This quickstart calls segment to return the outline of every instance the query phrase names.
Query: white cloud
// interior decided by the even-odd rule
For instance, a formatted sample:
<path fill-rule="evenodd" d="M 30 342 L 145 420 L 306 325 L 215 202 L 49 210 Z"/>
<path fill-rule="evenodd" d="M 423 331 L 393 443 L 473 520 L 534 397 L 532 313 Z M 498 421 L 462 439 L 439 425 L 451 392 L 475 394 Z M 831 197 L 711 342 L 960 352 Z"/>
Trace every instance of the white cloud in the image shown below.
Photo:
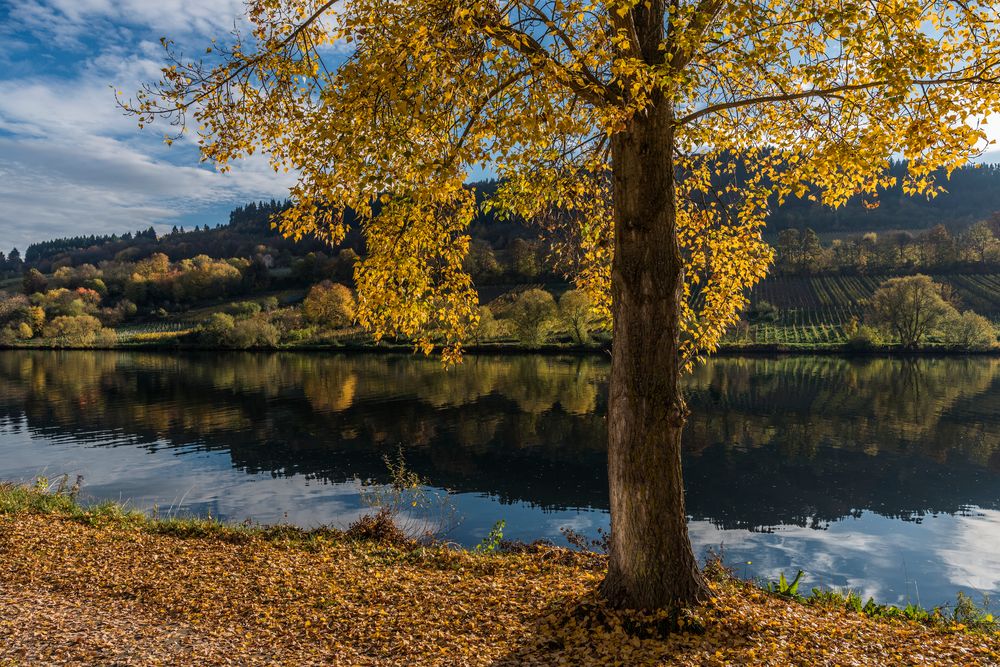
<path fill-rule="evenodd" d="M 46 64 L 24 75 L 25 66 L 17 67 L 18 75 L 0 80 L 0 250 L 64 235 L 118 232 L 172 224 L 177 218 L 221 205 L 232 205 L 253 199 L 285 196 L 294 179 L 285 174 L 276 175 L 261 156 L 236 164 L 230 174 L 223 175 L 200 163 L 192 142 L 177 142 L 172 149 L 162 143 L 163 127 L 139 131 L 134 118 L 125 117 L 115 103 L 112 85 L 128 93 L 159 74 L 160 46 L 152 39 L 136 39 L 133 34 L 126 43 L 118 41 L 120 30 L 112 29 L 93 50 L 87 48 L 68 74 Z M 106 2 L 102 0 L 31 0 L 11 10 L 10 18 L 30 30 L 58 23 L 61 37 L 83 36 L 100 22 L 124 15 L 132 23 L 183 34 L 194 43 L 203 43 L 220 32 L 243 10 L 241 0 L 182 0 Z"/>
<path fill-rule="evenodd" d="M 63 43 L 74 42 L 92 36 L 92 29 L 98 25 L 106 30 L 110 27 L 116 35 L 122 37 L 134 29 L 150 29 L 172 38 L 220 36 L 243 22 L 244 10 L 243 0 L 21 0 L 10 10 L 9 21 L 23 29 Z"/>

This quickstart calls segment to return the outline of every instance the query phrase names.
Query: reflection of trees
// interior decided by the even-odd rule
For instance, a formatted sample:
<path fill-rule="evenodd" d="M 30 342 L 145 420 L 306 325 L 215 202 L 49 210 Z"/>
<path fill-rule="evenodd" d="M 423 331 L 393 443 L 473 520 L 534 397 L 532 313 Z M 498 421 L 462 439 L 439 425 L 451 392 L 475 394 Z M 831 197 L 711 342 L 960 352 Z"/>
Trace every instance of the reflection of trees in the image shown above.
<path fill-rule="evenodd" d="M 550 507 L 579 506 L 606 507 L 604 395 L 609 365 L 600 357 L 471 357 L 459 368 L 444 369 L 437 360 L 406 356 L 233 353 L 172 355 L 112 352 L 17 351 L 0 354 L 0 418 L 26 416 L 31 430 L 88 440 L 124 437 L 151 447 L 189 445 L 227 451 L 235 466 L 249 471 L 304 475 L 330 480 L 385 476 L 381 457 L 403 445 L 410 465 L 434 483 L 461 491 L 490 492 L 505 500 L 524 500 Z M 697 369 L 688 382 L 691 417 L 686 439 L 689 513 L 730 526 L 760 526 L 836 519 L 862 508 L 893 516 L 910 516 L 926 511 L 955 511 L 968 504 L 998 506 L 1000 494 L 1000 421 L 994 413 L 1000 394 L 1000 361 L 993 359 L 844 359 L 827 357 L 717 359 Z"/>
<path fill-rule="evenodd" d="M 777 359 L 752 358 L 718 359 L 697 369 L 689 384 L 691 404 L 707 408 L 694 411 L 691 428 L 698 434 L 695 441 L 704 445 L 721 442 L 782 448 L 788 456 L 805 456 L 822 444 L 877 452 L 885 448 L 897 452 L 911 452 L 937 460 L 962 459 L 984 465 L 1000 451 L 1000 437 L 993 412 L 1000 389 L 1000 360 L 993 358 L 879 358 L 858 360 L 832 357 L 789 357 Z M 992 423 L 992 430 L 984 430 L 984 423 Z"/>

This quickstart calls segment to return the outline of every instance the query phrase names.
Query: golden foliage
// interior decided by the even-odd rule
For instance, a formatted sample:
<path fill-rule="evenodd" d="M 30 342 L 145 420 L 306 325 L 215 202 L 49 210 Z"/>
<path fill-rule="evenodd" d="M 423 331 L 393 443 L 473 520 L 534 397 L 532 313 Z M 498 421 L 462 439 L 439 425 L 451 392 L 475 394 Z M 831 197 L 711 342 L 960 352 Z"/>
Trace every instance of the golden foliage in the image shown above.
<path fill-rule="evenodd" d="M 858 194 L 874 204 L 880 189 L 893 183 L 885 168 L 890 155 L 908 159 L 905 193 L 932 197 L 941 191 L 932 174 L 955 169 L 983 148 L 982 119 L 1000 107 L 1000 28 L 996 4 L 987 0 L 880 0 L 853 2 L 684 0 L 667 5 L 660 0 L 519 0 L 503 3 L 462 0 L 250 0 L 247 8 L 253 31 L 227 47 L 212 45 L 210 62 L 183 62 L 171 50 L 162 81 L 124 105 L 145 124 L 166 115 L 184 128 L 188 111 L 198 122 L 203 156 L 226 169 L 231 161 L 262 150 L 275 168 L 297 174 L 292 207 L 277 224 L 286 235 L 314 234 L 335 243 L 346 234 L 341 211 L 350 206 L 360 212 L 371 254 L 359 264 L 359 320 L 379 336 L 401 332 L 426 350 L 439 340 L 454 354 L 475 329 L 476 295 L 461 267 L 474 200 L 463 184 L 476 166 L 490 163 L 505 183 L 498 196 L 483 205 L 549 222 L 560 230 L 557 247 L 571 258 L 578 286 L 590 294 L 598 314 L 607 317 L 613 230 L 609 139 L 654 104 L 669 104 L 675 124 L 676 200 L 679 239 L 687 263 L 684 349 L 688 357 L 713 348 L 745 302 L 745 290 L 763 276 L 772 253 L 759 234 L 770 205 L 796 195 L 837 207 Z"/>

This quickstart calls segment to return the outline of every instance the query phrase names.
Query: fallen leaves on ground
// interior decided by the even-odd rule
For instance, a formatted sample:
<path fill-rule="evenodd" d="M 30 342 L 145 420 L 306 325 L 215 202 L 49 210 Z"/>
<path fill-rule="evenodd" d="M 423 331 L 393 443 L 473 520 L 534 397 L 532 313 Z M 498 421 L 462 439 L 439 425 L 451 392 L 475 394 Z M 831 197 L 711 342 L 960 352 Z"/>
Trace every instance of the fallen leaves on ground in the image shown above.
<path fill-rule="evenodd" d="M 156 533 L 131 524 L 90 525 L 56 515 L 21 513 L 0 517 L 0 665 L 69 664 L 154 665 L 158 664 L 419 665 L 791 665 L 1000 665 L 1000 639 L 994 635 L 949 632 L 908 623 L 881 621 L 839 610 L 827 610 L 781 599 L 738 581 L 713 583 L 715 598 L 692 613 L 705 631 L 662 633 L 643 630 L 642 620 L 605 609 L 594 592 L 604 567 L 602 558 L 545 546 L 511 554 L 482 554 L 353 540 L 332 534 L 305 540 L 259 535 L 184 537 Z"/>

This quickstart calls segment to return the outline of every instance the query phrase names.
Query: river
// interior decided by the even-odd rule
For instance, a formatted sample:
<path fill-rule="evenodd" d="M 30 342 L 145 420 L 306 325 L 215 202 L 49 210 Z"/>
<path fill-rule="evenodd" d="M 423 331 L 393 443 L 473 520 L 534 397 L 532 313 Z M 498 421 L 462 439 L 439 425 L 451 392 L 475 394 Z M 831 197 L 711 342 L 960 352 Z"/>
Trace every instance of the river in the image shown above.
<path fill-rule="evenodd" d="M 206 514 L 234 521 L 345 526 L 371 509 L 372 485 L 389 481 L 386 461 L 399 458 L 426 481 L 432 507 L 407 519 L 414 526 L 446 526 L 448 540 L 474 546 L 502 519 L 506 538 L 564 543 L 563 528 L 593 537 L 608 525 L 605 459 L 605 414 L 609 365 L 605 357 L 471 356 L 458 368 L 444 369 L 436 359 L 402 355 L 0 351 L 0 480 L 82 475 L 84 500 L 115 499 L 152 513 Z M 684 463 L 691 536 L 699 557 L 715 550 L 738 574 L 768 580 L 804 569 L 803 592 L 811 586 L 848 588 L 881 602 L 930 606 L 952 602 L 960 589 L 976 597 L 1000 594 L 1000 358 L 895 358 L 794 357 L 716 358 L 697 368 L 685 381 L 691 414 L 685 437 Z"/>

